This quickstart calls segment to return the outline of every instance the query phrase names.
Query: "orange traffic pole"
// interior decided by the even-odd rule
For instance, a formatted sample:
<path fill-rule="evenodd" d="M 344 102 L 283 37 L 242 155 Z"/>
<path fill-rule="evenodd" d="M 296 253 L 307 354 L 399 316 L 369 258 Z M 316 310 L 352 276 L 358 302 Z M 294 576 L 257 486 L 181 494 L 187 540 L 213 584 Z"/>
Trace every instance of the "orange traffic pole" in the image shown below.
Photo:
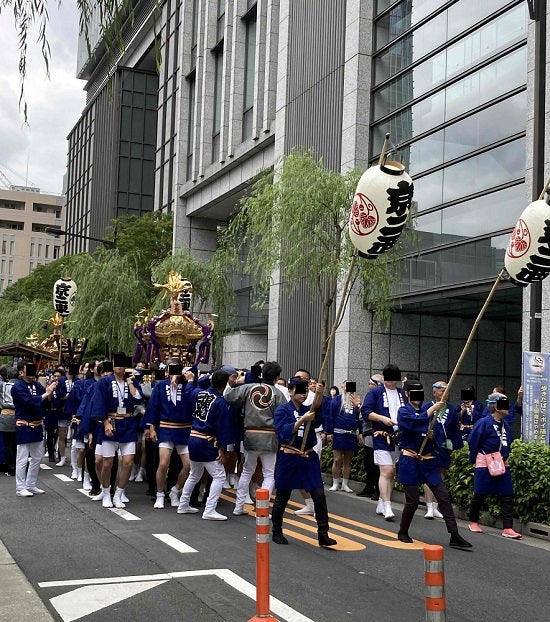
<path fill-rule="evenodd" d="M 444 554 L 443 547 L 438 545 L 429 545 L 424 548 L 425 593 L 426 622 L 445 622 L 446 617 L 445 581 L 444 568 Z"/>
<path fill-rule="evenodd" d="M 269 505 L 270 493 L 268 489 L 256 489 L 256 615 L 247 622 L 261 622 L 266 621 L 278 622 L 277 619 L 270 615 L 270 543 L 269 539 L 270 533 L 269 510 Z"/>

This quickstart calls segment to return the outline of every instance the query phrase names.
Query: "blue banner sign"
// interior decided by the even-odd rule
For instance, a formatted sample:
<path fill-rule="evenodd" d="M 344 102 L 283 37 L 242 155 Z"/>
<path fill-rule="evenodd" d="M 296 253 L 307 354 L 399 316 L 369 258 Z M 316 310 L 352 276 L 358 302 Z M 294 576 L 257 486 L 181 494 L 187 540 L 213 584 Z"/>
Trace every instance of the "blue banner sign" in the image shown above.
<path fill-rule="evenodd" d="M 522 437 L 524 441 L 543 441 L 547 444 L 550 444 L 548 421 L 549 417 L 550 358 L 550 353 L 523 352 L 522 380 L 523 396 Z"/>

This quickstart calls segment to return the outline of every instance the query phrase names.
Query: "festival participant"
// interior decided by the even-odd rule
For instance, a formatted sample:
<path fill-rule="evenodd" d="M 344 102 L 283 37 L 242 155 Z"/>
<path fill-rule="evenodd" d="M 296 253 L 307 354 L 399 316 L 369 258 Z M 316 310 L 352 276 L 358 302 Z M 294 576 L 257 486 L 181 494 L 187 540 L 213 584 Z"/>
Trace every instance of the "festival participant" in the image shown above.
<path fill-rule="evenodd" d="M 84 447 L 83 442 L 80 456 L 80 467 L 79 464 L 79 454 L 75 437 L 75 433 L 78 426 L 78 422 L 76 418 L 76 413 L 83 396 L 85 381 L 80 377 L 81 367 L 78 363 L 70 363 L 68 366 L 66 380 L 67 395 L 63 405 L 63 419 L 67 421 L 71 434 L 70 433 L 71 442 L 70 449 L 71 479 L 82 480 L 82 468 L 84 457 Z"/>
<path fill-rule="evenodd" d="M 485 500 L 488 495 L 496 495 L 500 503 L 503 526 L 502 536 L 511 539 L 521 539 L 521 535 L 513 529 L 513 503 L 514 491 L 510 468 L 505 462 L 509 456 L 512 440 L 511 428 L 505 418 L 509 413 L 509 402 L 507 396 L 501 393 L 491 393 L 487 400 L 489 415 L 480 419 L 475 423 L 468 440 L 470 463 L 475 464 L 474 477 L 474 494 L 470 503 L 469 512 L 469 530 L 475 533 L 481 533 L 483 529 L 479 525 L 479 516 Z M 496 476 L 490 475 L 485 455 L 500 452 L 505 465 L 505 473 Z"/>
<path fill-rule="evenodd" d="M 102 377 L 112 374 L 112 361 L 96 362 L 95 367 L 90 363 L 84 396 L 78 408 L 76 416 L 80 423 L 78 427 L 77 438 L 81 438 L 85 446 L 85 452 L 84 459 L 91 483 L 91 489 L 88 495 L 95 501 L 100 501 L 104 498 L 99 477 L 101 473 L 103 461 L 101 440 L 100 439 L 103 423 L 92 419 L 92 405 L 93 395 L 97 387 L 97 383 Z"/>
<path fill-rule="evenodd" d="M 444 480 L 450 465 L 452 451 L 458 450 L 463 447 L 463 441 L 460 428 L 459 411 L 456 407 L 447 402 L 444 409 L 438 413 L 437 419 L 433 427 L 435 440 L 439 444 L 439 448 L 436 454 L 436 464 L 442 478 Z M 439 511 L 436 499 L 429 488 L 425 488 L 425 494 L 426 506 L 427 510 L 425 515 L 425 519 L 432 520 L 435 518 L 443 518 L 443 514 Z M 447 381 L 439 380 L 432 385 L 432 389 L 433 399 L 430 403 L 440 402 L 447 387 Z"/>
<path fill-rule="evenodd" d="M 348 493 L 354 492 L 348 485 L 351 469 L 351 461 L 360 444 L 363 445 L 362 428 L 362 421 L 360 415 L 361 400 L 355 392 L 348 392 L 348 381 L 342 383 L 342 393 L 335 396 L 332 400 L 328 418 L 325 424 L 325 431 L 328 436 L 328 441 L 332 440 L 333 454 L 332 474 L 333 482 L 330 491 L 338 491 L 340 483 L 340 475 L 342 475 L 341 483 L 341 490 Z"/>
<path fill-rule="evenodd" d="M 190 468 L 188 444 L 191 427 L 192 404 L 190 400 L 194 375 L 192 372 L 183 372 L 181 362 L 178 358 L 170 358 L 166 370 L 166 380 L 155 382 L 144 416 L 144 425 L 148 430 L 148 438 L 154 443 L 158 442 L 159 452 L 159 462 L 156 474 L 156 492 L 155 509 L 163 509 L 165 502 L 165 486 L 172 453 L 175 447 L 181 461 L 181 469 L 176 483 L 169 492 L 172 507 L 177 507 L 183 486 L 188 476 Z"/>
<path fill-rule="evenodd" d="M 211 475 L 212 481 L 202 517 L 205 520 L 227 521 L 227 517 L 217 512 L 216 509 L 225 479 L 224 459 L 228 436 L 227 430 L 230 416 L 228 403 L 223 399 L 223 393 L 228 381 L 229 373 L 220 369 L 212 373 L 210 380 L 212 386 L 208 389 L 199 391 L 196 395 L 196 403 L 192 417 L 192 427 L 189 441 L 190 473 L 184 485 L 177 512 L 179 514 L 195 513 L 199 510 L 189 504 L 194 487 L 200 480 L 205 470 Z"/>
<path fill-rule="evenodd" d="M 393 521 L 395 517 L 391 504 L 391 496 L 395 474 L 396 446 L 397 416 L 398 409 L 405 405 L 406 399 L 402 390 L 396 386 L 401 379 L 401 373 L 398 367 L 389 363 L 383 370 L 383 386 L 374 388 L 366 394 L 361 409 L 361 414 L 364 420 L 372 422 L 373 436 L 374 460 L 380 471 L 379 486 L 380 496 L 376 510 L 376 514 L 383 515 L 387 521 Z"/>
<path fill-rule="evenodd" d="M 240 409 L 244 407 L 244 463 L 237 488 L 236 504 L 233 514 L 238 515 L 249 514 L 244 508 L 248 493 L 250 482 L 256 470 L 258 459 L 261 463 L 263 478 L 262 487 L 268 489 L 271 495 L 273 491 L 275 466 L 278 448 L 278 442 L 273 420 L 273 416 L 275 409 L 286 401 L 282 394 L 274 388 L 274 383 L 282 371 L 280 365 L 276 362 L 268 362 L 263 365 L 262 376 L 262 382 L 256 382 L 235 387 L 223 395 L 229 405 Z"/>
<path fill-rule="evenodd" d="M 313 426 L 321 422 L 321 415 L 304 406 L 309 385 L 302 378 L 294 377 L 288 381 L 291 401 L 276 408 L 274 416 L 274 422 L 280 444 L 275 477 L 276 495 L 272 511 L 272 541 L 278 544 L 289 544 L 283 533 L 282 526 L 284 512 L 293 489 L 303 489 L 311 496 L 317 524 L 319 546 L 332 546 L 338 543 L 329 534 L 328 509 L 322 479 L 319 457 L 314 448 L 317 442 L 317 435 Z M 302 446 L 307 422 L 312 422 L 308 432 L 303 451 Z M 316 391 L 322 394 L 324 390 L 323 384 L 319 384 Z"/>
<path fill-rule="evenodd" d="M 49 461 L 57 464 L 57 459 L 62 467 L 64 462 L 61 464 L 61 456 L 56 457 L 56 451 L 59 433 L 58 428 L 58 422 L 62 416 L 63 400 L 66 394 L 66 388 L 64 382 L 65 370 L 55 369 L 49 376 L 45 376 L 43 381 L 37 379 L 44 387 L 55 382 L 56 388 L 48 402 L 44 406 L 44 425 L 46 437 L 46 445 Z"/>
<path fill-rule="evenodd" d="M 367 421 L 363 427 L 363 468 L 365 472 L 365 485 L 362 491 L 358 492 L 356 496 L 365 497 L 369 497 L 373 500 L 379 501 L 379 494 L 378 483 L 380 476 L 379 467 L 374 463 L 373 431 L 371 422 Z M 383 386 L 383 376 L 380 374 L 374 374 L 369 378 L 368 387 L 368 391 L 378 386 Z"/>
<path fill-rule="evenodd" d="M 240 454 L 240 449 L 242 441 L 242 425 L 239 424 L 240 413 L 235 412 L 231 409 L 232 418 L 234 425 L 234 437 L 231 438 L 227 446 L 224 461 L 226 476 L 223 487 L 225 489 L 230 489 L 234 487 L 236 481 Z M 239 386 L 245 383 L 246 373 L 242 370 L 238 370 L 234 367 L 229 365 L 224 365 L 219 368 L 229 374 L 228 382 L 224 390 L 224 395 L 234 387 Z"/>
<path fill-rule="evenodd" d="M 37 480 L 41 461 L 44 454 L 43 443 L 43 430 L 42 426 L 44 414 L 43 407 L 44 402 L 51 400 L 54 392 L 57 388 L 57 381 L 53 380 L 45 389 L 37 380 L 36 373 L 36 365 L 29 363 L 23 363 L 18 366 L 20 376 L 18 381 L 13 385 L 11 393 L 15 411 L 17 452 L 16 457 L 16 496 L 23 497 L 44 494 L 44 490 L 37 487 Z"/>
<path fill-rule="evenodd" d="M 475 421 L 480 418 L 484 408 L 483 404 L 476 399 L 476 391 L 474 386 L 470 384 L 465 386 L 461 391 L 461 400 L 458 413 L 461 433 L 464 441 L 466 441 Z"/>
<path fill-rule="evenodd" d="M 424 392 L 421 384 L 405 384 L 404 388 L 408 403 L 399 408 L 397 417 L 400 439 L 401 456 L 399 460 L 398 482 L 404 486 L 405 502 L 397 538 L 403 543 L 413 543 L 408 531 L 419 503 L 419 485 L 424 483 L 432 492 L 443 512 L 443 516 L 450 536 L 450 546 L 454 548 L 467 549 L 473 546 L 460 536 L 448 491 L 438 468 L 436 457 L 439 449 L 433 430 L 428 431 L 431 419 L 437 416 L 446 404 L 440 401 L 423 404 Z M 428 439 L 420 455 L 420 450 L 427 435 Z"/>
<path fill-rule="evenodd" d="M 103 495 L 102 502 L 103 507 L 110 508 L 114 506 L 118 508 L 125 508 L 125 489 L 128 482 L 135 455 L 137 438 L 137 422 L 134 416 L 134 407 L 141 402 L 142 398 L 131 367 L 132 359 L 122 354 L 116 354 L 113 361 L 113 374 L 100 379 L 94 392 L 91 408 L 92 419 L 99 420 L 103 423 L 100 437 L 102 448 L 102 464 L 100 477 Z M 112 499 L 110 493 L 110 480 L 116 451 L 120 453 L 118 480 L 118 485 Z"/>
<path fill-rule="evenodd" d="M 18 378 L 19 374 L 16 368 L 5 365 L 0 367 L 0 431 L 2 435 L 6 457 L 7 475 L 11 476 L 15 475 L 17 446 L 16 439 L 15 411 L 11 391 Z"/>
<path fill-rule="evenodd" d="M 330 410 L 331 398 L 328 396 L 324 396 L 321 408 L 319 412 L 320 416 L 317 420 L 317 427 L 315 429 L 317 440 L 314 448 L 320 458 L 323 445 L 326 440 L 326 435 L 323 431 L 325 422 L 328 416 Z M 310 406 L 313 402 L 317 385 L 317 380 L 313 378 L 308 370 L 302 368 L 295 371 L 294 378 L 300 378 L 308 383 L 308 390 L 304 406 Z M 297 509 L 294 513 L 300 515 L 314 515 L 314 505 L 311 496 L 305 489 L 299 490 L 304 499 L 305 505 L 301 508 Z"/>

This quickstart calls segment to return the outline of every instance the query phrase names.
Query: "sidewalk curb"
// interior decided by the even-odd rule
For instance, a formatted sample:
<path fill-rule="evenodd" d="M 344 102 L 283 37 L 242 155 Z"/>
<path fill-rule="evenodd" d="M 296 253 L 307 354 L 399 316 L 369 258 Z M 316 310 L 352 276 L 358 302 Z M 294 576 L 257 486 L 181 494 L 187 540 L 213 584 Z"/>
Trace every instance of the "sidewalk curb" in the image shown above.
<path fill-rule="evenodd" d="M 53 622 L 54 619 L 6 548 L 2 540 L 0 538 L 0 584 L 2 588 L 0 592 L 0 604 L 1 618 L 5 620 L 16 620 L 20 622 Z"/>

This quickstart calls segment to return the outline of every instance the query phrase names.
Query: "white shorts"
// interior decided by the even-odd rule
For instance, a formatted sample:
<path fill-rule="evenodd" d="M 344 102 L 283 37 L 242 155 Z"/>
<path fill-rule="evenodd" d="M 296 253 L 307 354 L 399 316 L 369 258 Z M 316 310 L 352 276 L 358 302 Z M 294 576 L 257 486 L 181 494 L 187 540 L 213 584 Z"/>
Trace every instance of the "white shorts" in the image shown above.
<path fill-rule="evenodd" d="M 176 452 L 177 450 L 178 455 L 188 454 L 189 453 L 188 446 L 186 445 L 176 445 L 171 441 L 167 441 L 163 442 L 159 442 L 159 448 L 164 448 L 172 450 L 176 447 Z"/>
<path fill-rule="evenodd" d="M 229 452 L 234 452 L 236 451 L 236 447 L 235 444 L 230 444 L 226 446 L 226 451 Z"/>
<path fill-rule="evenodd" d="M 382 466 L 395 466 L 397 459 L 398 455 L 397 451 L 391 452 L 387 450 L 374 450 L 374 461 L 375 465 Z"/>
<path fill-rule="evenodd" d="M 73 439 L 74 447 L 77 449 L 85 449 L 85 445 L 84 442 L 76 439 Z"/>
<path fill-rule="evenodd" d="M 96 456 L 100 456 L 103 457 L 103 448 L 102 444 L 96 444 L 95 448 L 95 452 L 94 452 Z"/>
<path fill-rule="evenodd" d="M 104 458 L 109 458 L 114 457 L 117 450 L 121 456 L 131 455 L 135 455 L 136 449 L 136 443 L 132 442 L 120 443 L 116 441 L 109 441 L 104 439 L 102 444 L 103 448 L 103 452 L 102 454 Z"/>

